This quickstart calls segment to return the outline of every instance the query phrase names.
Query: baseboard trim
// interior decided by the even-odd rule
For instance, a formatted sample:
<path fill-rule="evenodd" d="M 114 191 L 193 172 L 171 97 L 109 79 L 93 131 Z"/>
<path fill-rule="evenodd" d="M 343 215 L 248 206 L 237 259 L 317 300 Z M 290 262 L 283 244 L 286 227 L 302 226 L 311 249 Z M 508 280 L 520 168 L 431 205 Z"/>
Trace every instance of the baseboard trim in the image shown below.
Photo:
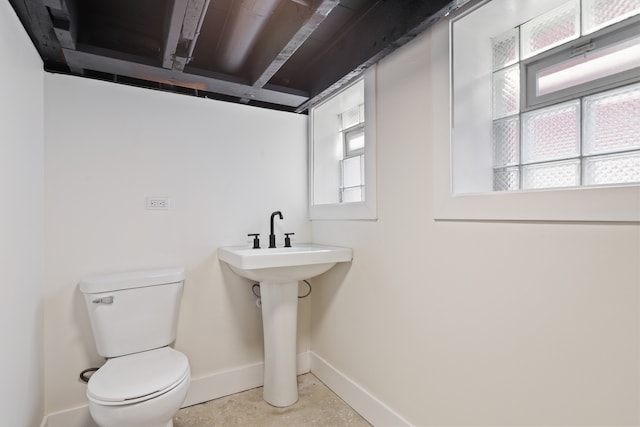
<path fill-rule="evenodd" d="M 330 389 L 346 402 L 350 406 L 370 423 L 374 426 L 412 426 L 409 422 L 394 411 L 354 381 L 341 372 L 321 357 L 310 351 L 310 358 L 311 372 Z"/>
<path fill-rule="evenodd" d="M 97 427 L 90 415 L 88 405 L 83 405 L 78 407 L 51 413 L 46 416 L 41 427 Z"/>
<path fill-rule="evenodd" d="M 304 352 L 297 355 L 297 371 L 298 375 L 311 372 L 329 388 L 374 426 L 404 426 L 411 427 L 410 423 L 358 384 L 345 375 L 321 357 L 312 352 Z M 183 407 L 190 406 L 262 386 L 263 382 L 263 363 L 260 362 L 192 379 L 189 391 Z M 88 405 L 73 408 L 48 414 L 44 417 L 40 427 L 96 427 L 90 416 Z"/>
<path fill-rule="evenodd" d="M 263 363 L 259 362 L 195 378 L 192 378 L 188 394 L 182 407 L 190 406 L 262 386 L 263 382 Z M 45 416 L 40 427 L 95 427 L 89 412 L 88 405 L 78 407 L 52 413 Z M 298 375 L 310 372 L 310 351 L 297 354 L 297 371 Z"/>
<path fill-rule="evenodd" d="M 189 391 L 183 407 L 191 406 L 200 403 L 226 396 L 262 386 L 263 384 L 263 362 L 247 365 L 229 370 L 219 372 L 209 375 L 192 379 Z M 297 374 L 299 375 L 310 372 L 310 356 L 309 352 L 305 352 L 297 354 Z"/>

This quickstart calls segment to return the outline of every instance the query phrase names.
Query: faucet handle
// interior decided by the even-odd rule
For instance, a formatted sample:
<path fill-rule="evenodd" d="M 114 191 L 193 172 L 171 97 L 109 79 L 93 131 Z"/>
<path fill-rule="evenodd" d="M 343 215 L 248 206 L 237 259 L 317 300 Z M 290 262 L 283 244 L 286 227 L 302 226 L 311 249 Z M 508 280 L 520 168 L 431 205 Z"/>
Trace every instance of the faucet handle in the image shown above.
<path fill-rule="evenodd" d="M 285 243 L 284 247 L 291 247 L 291 241 L 289 236 L 292 235 L 296 234 L 294 233 L 284 233 L 285 237 Z"/>
<path fill-rule="evenodd" d="M 253 233 L 255 234 L 248 234 L 249 237 L 253 236 L 254 237 L 253 242 L 253 249 L 258 249 L 260 248 L 259 235 L 261 234 L 257 233 Z"/>

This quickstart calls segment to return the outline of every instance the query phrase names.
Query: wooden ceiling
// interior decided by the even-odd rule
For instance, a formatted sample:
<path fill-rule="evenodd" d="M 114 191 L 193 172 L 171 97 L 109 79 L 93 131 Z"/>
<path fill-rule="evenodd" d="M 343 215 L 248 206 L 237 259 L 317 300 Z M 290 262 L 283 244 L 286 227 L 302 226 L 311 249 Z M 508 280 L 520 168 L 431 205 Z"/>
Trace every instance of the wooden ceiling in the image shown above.
<path fill-rule="evenodd" d="M 143 0 L 9 0 L 41 56 L 47 71 L 81 76 L 288 111 L 305 112 L 308 106 L 347 83 L 370 66 L 469 0 Z"/>

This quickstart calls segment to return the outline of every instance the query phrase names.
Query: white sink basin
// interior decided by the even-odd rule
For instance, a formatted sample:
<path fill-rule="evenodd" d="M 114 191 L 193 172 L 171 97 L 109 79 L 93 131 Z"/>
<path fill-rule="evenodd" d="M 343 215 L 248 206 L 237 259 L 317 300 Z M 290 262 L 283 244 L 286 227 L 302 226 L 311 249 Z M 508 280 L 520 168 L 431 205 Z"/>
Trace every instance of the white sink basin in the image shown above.
<path fill-rule="evenodd" d="M 219 259 L 226 262 L 235 273 L 243 277 L 260 282 L 268 281 L 273 282 L 287 282 L 304 280 L 322 274 L 339 262 L 347 262 L 352 260 L 352 252 L 351 248 L 336 247 L 312 244 L 301 244 L 294 247 L 290 247 L 251 249 L 246 246 L 224 247 L 218 249 L 218 255 Z"/>
<path fill-rule="evenodd" d="M 339 262 L 347 262 L 352 260 L 352 250 L 347 248 L 308 244 L 302 244 L 289 248 L 272 248 L 252 249 L 246 246 L 236 247 L 224 247 L 218 249 L 218 258 L 227 263 L 236 274 L 249 279 L 260 282 L 260 294 L 263 323 L 264 345 L 264 376 L 263 399 L 275 407 L 287 407 L 298 401 L 296 357 L 296 337 L 298 294 L 299 281 L 313 277 L 325 272 Z"/>

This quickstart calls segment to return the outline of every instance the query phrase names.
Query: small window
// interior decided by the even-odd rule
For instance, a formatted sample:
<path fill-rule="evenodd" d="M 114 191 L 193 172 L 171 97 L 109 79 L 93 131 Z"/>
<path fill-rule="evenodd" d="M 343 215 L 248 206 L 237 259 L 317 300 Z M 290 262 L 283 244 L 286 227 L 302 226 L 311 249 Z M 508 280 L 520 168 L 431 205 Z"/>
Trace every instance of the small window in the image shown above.
<path fill-rule="evenodd" d="M 601 91 L 605 88 L 612 87 L 639 80 L 640 58 L 640 36 L 637 22 L 636 23 L 599 36 L 595 34 L 583 37 L 567 47 L 552 54 L 533 61 L 525 61 L 522 66 L 526 81 L 526 101 L 525 110 L 575 97 Z"/>
<path fill-rule="evenodd" d="M 338 93 L 310 108 L 310 182 L 310 213 L 312 219 L 376 219 L 375 188 L 375 67 L 372 67 L 359 79 Z"/>
<path fill-rule="evenodd" d="M 364 169 L 365 127 L 364 104 L 360 104 L 341 114 L 343 129 L 341 130 L 343 143 L 343 158 L 340 163 L 341 175 L 341 185 L 339 189 L 339 203 L 345 203 L 362 202 L 366 199 L 364 190 L 365 184 Z"/>
<path fill-rule="evenodd" d="M 640 182 L 640 123 L 638 116 L 640 105 L 640 37 L 638 33 L 638 19 L 634 18 L 580 38 L 580 1 L 572 0 L 492 39 L 493 52 L 492 103 L 493 191 L 525 190 L 636 183 Z M 594 144 L 599 147 L 606 147 L 606 157 L 593 148 Z M 621 8 L 619 12 L 628 15 L 633 11 Z M 609 16 L 608 22 L 618 21 Z M 528 59 L 517 62 L 520 57 Z"/>
<path fill-rule="evenodd" d="M 512 0 L 480 1 L 449 22 L 451 114 L 450 138 L 436 141 L 434 168 L 434 217 L 441 219 L 616 221 L 639 221 L 640 155 L 640 68 L 637 62 L 637 42 L 640 23 L 640 2 L 633 0 L 519 0 L 514 8 Z M 439 102 L 447 93 L 434 86 L 434 98 Z M 432 61 L 440 61 L 440 56 L 433 54 Z M 440 35 L 434 31 L 434 40 Z"/>
<path fill-rule="evenodd" d="M 364 154 L 365 141 L 364 126 L 364 122 L 362 124 L 354 128 L 343 131 L 344 137 L 344 157 L 351 157 Z"/>

